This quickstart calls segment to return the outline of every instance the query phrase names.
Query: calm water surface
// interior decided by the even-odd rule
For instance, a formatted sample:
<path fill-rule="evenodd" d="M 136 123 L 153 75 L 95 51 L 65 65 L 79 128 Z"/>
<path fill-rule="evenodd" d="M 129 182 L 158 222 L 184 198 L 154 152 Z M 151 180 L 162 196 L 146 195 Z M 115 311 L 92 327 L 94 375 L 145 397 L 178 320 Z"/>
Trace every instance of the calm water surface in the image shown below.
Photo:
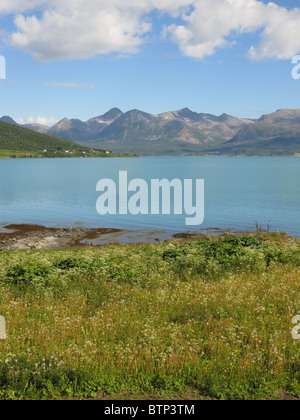
<path fill-rule="evenodd" d="M 270 220 L 272 231 L 286 231 L 300 238 L 300 158 L 244 158 L 198 157 L 167 157 L 162 158 L 118 159 L 90 159 L 0 160 L 0 225 L 12 223 L 32 223 L 50 226 L 69 226 L 81 223 L 86 226 L 101 227 L 113 227 L 125 229 L 153 231 L 160 230 L 170 233 L 182 232 L 192 229 L 185 226 L 185 216 L 100 216 L 96 211 L 96 202 L 99 195 L 96 191 L 96 185 L 99 179 L 106 178 L 118 180 L 119 171 L 124 170 L 128 171 L 128 179 L 141 178 L 149 181 L 154 178 L 205 179 L 205 223 L 200 227 L 191 230 L 213 228 L 244 230 L 254 230 L 256 221 L 265 228 Z"/>

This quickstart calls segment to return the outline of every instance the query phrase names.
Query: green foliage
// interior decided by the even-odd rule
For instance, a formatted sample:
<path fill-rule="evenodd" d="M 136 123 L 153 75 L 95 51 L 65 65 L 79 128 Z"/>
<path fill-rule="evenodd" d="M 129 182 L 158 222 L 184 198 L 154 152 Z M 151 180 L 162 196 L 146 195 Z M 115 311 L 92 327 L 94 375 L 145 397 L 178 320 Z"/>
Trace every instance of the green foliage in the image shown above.
<path fill-rule="evenodd" d="M 0 158 L 18 158 L 22 157 L 27 158 L 47 158 L 84 157 L 110 157 L 121 156 L 114 154 L 108 154 L 103 150 L 92 150 L 89 148 L 81 146 L 69 140 L 56 136 L 38 133 L 28 129 L 5 123 L 0 121 Z"/>
<path fill-rule="evenodd" d="M 44 279 L 50 272 L 51 268 L 43 265 L 37 262 L 32 263 L 22 263 L 11 267 L 7 270 L 6 277 L 6 283 L 14 285 L 25 285 L 30 283 L 35 279 L 40 278 Z"/>
<path fill-rule="evenodd" d="M 163 253 L 163 259 L 166 260 L 176 260 L 189 254 L 187 249 L 169 249 Z"/>
<path fill-rule="evenodd" d="M 238 236 L 234 237 L 229 237 L 225 238 L 224 242 L 236 246 L 247 247 L 253 249 L 259 249 L 263 247 L 263 244 L 259 240 L 252 236 Z"/>
<path fill-rule="evenodd" d="M 234 272 L 241 270 L 255 272 L 259 272 L 265 269 L 266 264 L 269 264 L 270 260 L 267 250 L 264 244 L 254 237 L 241 236 L 243 237 L 227 237 L 217 240 L 211 240 L 203 239 L 195 241 L 193 246 L 184 245 L 169 249 L 165 251 L 162 256 L 163 260 L 170 263 L 172 270 L 177 273 L 183 278 L 188 274 L 207 276 L 216 280 L 227 273 Z"/>
<path fill-rule="evenodd" d="M 86 261 L 82 258 L 68 258 L 57 262 L 54 266 L 62 270 L 77 269 L 85 269 L 90 268 L 90 263 Z"/>
<path fill-rule="evenodd" d="M 236 142 L 228 142 L 224 143 L 217 148 L 203 151 L 203 154 L 207 155 L 222 156 L 294 156 L 300 153 L 300 142 L 299 133 L 293 136 L 287 135 L 265 140 L 255 137 L 254 136 L 251 140 L 240 143 Z"/>
<path fill-rule="evenodd" d="M 278 391 L 300 396 L 299 343 L 291 339 L 292 319 L 300 309 L 300 250 L 299 241 L 289 239 L 284 242 L 280 235 L 252 236 L 209 238 L 187 242 L 169 243 L 152 246 L 85 248 L 77 250 L 37 251 L 13 251 L 0 253 L 0 314 L 6 317 L 8 339 L 0 343 L 0 399 L 44 399 L 94 397 L 115 394 L 141 396 L 175 394 L 175 398 L 186 394 L 226 399 L 247 399 L 276 398 Z"/>
<path fill-rule="evenodd" d="M 137 273 L 134 269 L 124 266 L 126 267 L 113 267 L 109 270 L 109 274 L 111 278 L 118 282 L 125 283 L 132 285 L 134 285 L 136 281 L 137 277 Z"/>
<path fill-rule="evenodd" d="M 224 239 L 212 240 L 202 239 L 194 242 L 193 246 L 181 245 L 164 251 L 162 256 L 163 260 L 169 263 L 172 271 L 179 274 L 183 277 L 188 274 L 207 276 L 216 280 L 227 273 L 244 271 L 259 272 L 263 272 L 272 262 L 280 264 L 292 264 L 299 267 L 299 248 L 284 247 L 280 248 L 273 245 L 264 243 L 252 236 L 235 237 L 225 237 Z"/>

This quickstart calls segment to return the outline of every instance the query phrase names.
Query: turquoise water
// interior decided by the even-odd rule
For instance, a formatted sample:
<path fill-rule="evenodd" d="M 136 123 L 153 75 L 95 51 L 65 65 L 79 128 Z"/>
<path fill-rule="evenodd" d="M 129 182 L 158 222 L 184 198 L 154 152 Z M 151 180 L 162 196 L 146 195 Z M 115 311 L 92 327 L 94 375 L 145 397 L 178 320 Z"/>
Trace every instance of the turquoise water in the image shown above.
<path fill-rule="evenodd" d="M 80 223 L 86 226 L 105 227 L 140 230 L 162 230 L 173 233 L 194 230 L 213 228 L 244 230 L 255 230 L 255 221 L 266 228 L 270 220 L 272 231 L 286 231 L 300 238 L 300 158 L 232 158 L 210 157 L 163 157 L 161 158 L 114 159 L 90 159 L 0 160 L 0 225 L 12 223 L 31 223 L 52 226 L 68 226 Z M 139 178 L 149 181 L 154 178 L 181 179 L 205 179 L 205 220 L 203 226 L 191 228 L 185 226 L 185 215 L 128 216 L 114 215 L 100 216 L 96 210 L 96 202 L 100 194 L 95 190 L 99 179 L 108 178 L 118 180 L 119 171 L 128 171 L 128 179 Z"/>

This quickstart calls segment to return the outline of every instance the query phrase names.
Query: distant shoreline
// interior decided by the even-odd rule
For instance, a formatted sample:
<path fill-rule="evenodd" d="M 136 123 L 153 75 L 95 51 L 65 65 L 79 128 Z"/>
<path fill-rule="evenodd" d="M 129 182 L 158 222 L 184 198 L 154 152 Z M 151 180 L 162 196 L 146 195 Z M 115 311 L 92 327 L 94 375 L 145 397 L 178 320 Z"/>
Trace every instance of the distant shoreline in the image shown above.
<path fill-rule="evenodd" d="M 108 155 L 98 156 L 72 156 L 68 155 L 64 156 L 43 156 L 39 155 L 37 156 L 33 156 L 28 151 L 28 155 L 12 156 L 17 152 L 12 152 L 10 156 L 2 155 L 0 149 L 0 160 L 5 160 L 28 159 L 91 159 L 101 159 L 124 158 L 174 158 L 178 157 L 193 158 L 197 157 L 202 158 L 210 158 L 214 157 L 225 158 L 300 158 L 300 154 L 296 154 L 292 155 L 291 154 L 283 155 L 243 155 L 245 154 L 237 155 L 221 155 L 211 154 L 197 155 L 199 154 L 191 155 L 130 155 L 124 154 L 112 153 Z"/>
<path fill-rule="evenodd" d="M 104 154 L 99 154 L 83 156 L 73 156 L 69 155 L 59 156 L 47 156 L 37 155 L 35 156 L 31 154 L 33 153 L 28 152 L 28 154 L 21 155 L 16 155 L 14 154 L 18 152 L 11 152 L 9 156 L 4 154 L 1 154 L 1 149 L 0 152 L 0 159 L 10 160 L 23 159 L 93 159 L 98 158 L 102 159 L 123 158 L 136 158 L 140 156 L 125 155 L 127 154 L 125 154 L 111 153 L 106 155 Z"/>

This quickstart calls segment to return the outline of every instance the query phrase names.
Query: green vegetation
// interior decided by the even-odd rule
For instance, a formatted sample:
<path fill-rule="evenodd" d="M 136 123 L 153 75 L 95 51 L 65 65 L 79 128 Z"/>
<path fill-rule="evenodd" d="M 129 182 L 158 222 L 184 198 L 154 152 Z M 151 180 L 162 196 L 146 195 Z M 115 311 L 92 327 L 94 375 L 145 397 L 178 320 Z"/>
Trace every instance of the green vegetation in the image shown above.
<path fill-rule="evenodd" d="M 129 154 L 134 150 L 136 154 L 148 156 L 238 156 L 251 156 L 272 157 L 297 156 L 300 152 L 300 136 L 290 137 L 281 137 L 265 140 L 250 141 L 241 143 L 224 142 L 219 139 L 215 138 L 211 145 L 205 144 L 199 145 L 186 142 L 167 139 L 150 142 L 142 142 L 144 141 L 135 142 L 130 139 L 120 145 L 118 142 L 89 142 L 90 147 L 98 147 L 100 143 L 102 148 L 108 148 L 111 150 L 120 150 Z"/>
<path fill-rule="evenodd" d="M 225 156 L 295 156 L 299 155 L 300 149 L 300 139 L 299 134 L 295 136 L 284 136 L 278 137 L 271 139 L 267 139 L 263 140 L 259 139 L 255 141 L 246 141 L 240 144 L 236 143 L 230 142 L 225 143 L 216 149 L 208 150 L 205 153 L 209 155 L 210 154 Z"/>
<path fill-rule="evenodd" d="M 32 399 L 87 397 L 101 398 L 106 395 L 172 396 L 184 395 L 210 397 L 220 399 L 245 399 L 274 398 L 286 393 L 300 397 L 300 343 L 292 339 L 292 318 L 300 312 L 300 242 L 286 235 L 259 232 L 255 236 L 212 238 L 153 246 L 114 246 L 55 251 L 13 251 L 0 253 L 0 313 L 7 321 L 7 341 L 0 341 L 0 399 Z"/>
<path fill-rule="evenodd" d="M 81 146 L 68 140 L 58 137 L 45 134 L 41 134 L 34 131 L 3 122 L 0 122 L 0 158 L 51 158 L 74 157 L 113 157 L 124 156 L 119 154 L 108 153 L 103 150 L 93 150 L 89 148 Z"/>
<path fill-rule="evenodd" d="M 108 142 L 102 141 L 101 143 L 97 142 L 89 142 L 88 144 L 92 147 L 97 147 L 100 143 L 102 148 L 109 148 L 109 150 L 122 150 L 122 152 L 130 154 L 134 151 L 135 154 L 145 156 L 204 156 L 217 155 L 220 153 L 215 150 L 216 145 L 220 143 L 220 139 L 215 139 L 209 149 L 207 144 L 199 145 L 186 142 L 167 139 L 146 142 L 141 140 L 138 142 L 133 141 L 130 139 L 120 145 L 118 142 Z"/>

